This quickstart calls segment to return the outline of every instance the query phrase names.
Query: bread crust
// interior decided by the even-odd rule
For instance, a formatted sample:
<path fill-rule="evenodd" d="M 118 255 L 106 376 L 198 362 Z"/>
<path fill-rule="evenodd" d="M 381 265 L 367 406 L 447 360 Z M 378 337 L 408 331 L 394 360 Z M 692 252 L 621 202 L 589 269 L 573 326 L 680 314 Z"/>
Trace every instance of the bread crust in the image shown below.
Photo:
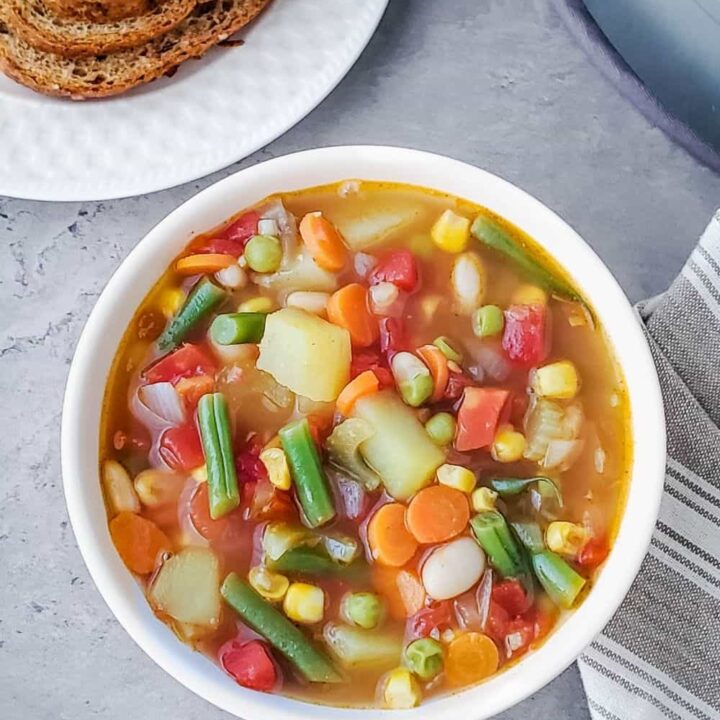
<path fill-rule="evenodd" d="M 136 47 L 168 32 L 178 26 L 194 9 L 197 0 L 163 0 L 144 14 L 122 20 L 99 23 L 81 20 L 56 18 L 49 10 L 49 0 L 7 0 L 6 22 L 11 32 L 21 40 L 37 49 L 67 57 L 80 57 L 105 54 Z"/>
<path fill-rule="evenodd" d="M 213 0 L 197 6 L 193 12 L 173 30 L 139 47 L 106 55 L 83 58 L 68 58 L 36 49 L 14 36 L 0 19 L 0 69 L 15 81 L 43 94 L 79 100 L 108 97 L 120 94 L 170 73 L 186 60 L 200 57 L 215 45 L 229 37 L 254 19 L 270 0 Z"/>
<path fill-rule="evenodd" d="M 58 18 L 72 19 L 80 21 L 101 23 L 117 21 L 147 13 L 153 4 L 152 0 L 47 0 L 48 9 Z"/>

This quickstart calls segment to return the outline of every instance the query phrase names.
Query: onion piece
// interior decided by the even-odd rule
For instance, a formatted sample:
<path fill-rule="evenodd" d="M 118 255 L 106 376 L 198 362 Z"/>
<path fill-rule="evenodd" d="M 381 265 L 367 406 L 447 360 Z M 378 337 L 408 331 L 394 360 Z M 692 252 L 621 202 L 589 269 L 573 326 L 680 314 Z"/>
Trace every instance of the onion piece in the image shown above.
<path fill-rule="evenodd" d="M 278 227 L 283 253 L 283 269 L 296 257 L 299 246 L 297 224 L 294 216 L 288 212 L 281 200 L 275 198 L 258 210 L 263 220 L 274 220 Z"/>
<path fill-rule="evenodd" d="M 541 464 L 547 469 L 552 469 L 567 470 L 577 459 L 582 451 L 584 443 L 582 439 L 567 440 L 553 439 L 548 443 L 546 452 Z"/>
<path fill-rule="evenodd" d="M 478 382 L 482 382 L 486 377 L 496 382 L 504 382 L 512 372 L 512 367 L 500 344 L 494 341 L 470 341 L 467 348 L 475 364 L 469 370 Z"/>
<path fill-rule="evenodd" d="M 159 382 L 140 387 L 138 391 L 138 397 L 141 403 L 151 412 L 159 418 L 173 425 L 180 425 L 184 423 L 186 416 L 184 405 L 182 400 L 174 386 L 169 382 Z"/>

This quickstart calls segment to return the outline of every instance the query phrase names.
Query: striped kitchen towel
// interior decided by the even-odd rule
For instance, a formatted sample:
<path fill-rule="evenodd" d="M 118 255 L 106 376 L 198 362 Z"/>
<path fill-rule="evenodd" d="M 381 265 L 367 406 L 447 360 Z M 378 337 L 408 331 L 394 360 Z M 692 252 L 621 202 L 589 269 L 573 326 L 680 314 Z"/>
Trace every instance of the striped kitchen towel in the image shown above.
<path fill-rule="evenodd" d="M 578 660 L 593 720 L 718 720 L 720 716 L 720 214 L 718 210 L 678 278 L 665 294 L 638 307 L 657 367 L 663 391 L 668 435 L 668 451 L 664 497 L 650 549 L 632 589 L 609 625 Z"/>

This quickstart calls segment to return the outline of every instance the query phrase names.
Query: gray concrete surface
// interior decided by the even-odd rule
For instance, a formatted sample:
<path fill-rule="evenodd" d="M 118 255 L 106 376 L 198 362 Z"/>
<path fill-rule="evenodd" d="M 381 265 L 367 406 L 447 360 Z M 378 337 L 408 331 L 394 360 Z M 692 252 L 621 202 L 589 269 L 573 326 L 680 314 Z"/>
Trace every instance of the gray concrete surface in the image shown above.
<path fill-rule="evenodd" d="M 153 720 L 160 718 L 221 720 L 229 717 L 188 692 L 145 657 L 109 613 L 86 573 L 67 520 L 60 479 L 59 431 L 64 383 L 76 339 L 92 306 L 112 272 L 139 239 L 170 210 L 208 184 L 248 164 L 299 149 L 339 143 L 392 143 L 440 152 L 482 166 L 529 190 L 570 222 L 609 265 L 633 301 L 662 291 L 674 276 L 720 199 L 720 178 L 698 164 L 626 104 L 577 49 L 552 10 L 551 0 L 393 0 L 378 32 L 359 62 L 332 95 L 297 127 L 253 157 L 215 176 L 155 195 L 107 203 L 42 204 L 0 198 L 0 389 L 2 405 L 0 451 L 4 466 L 0 486 L 0 716 L 6 720 Z M 581 720 L 588 717 L 578 673 L 571 668 L 537 695 L 501 716 L 506 720 L 530 717 Z"/>

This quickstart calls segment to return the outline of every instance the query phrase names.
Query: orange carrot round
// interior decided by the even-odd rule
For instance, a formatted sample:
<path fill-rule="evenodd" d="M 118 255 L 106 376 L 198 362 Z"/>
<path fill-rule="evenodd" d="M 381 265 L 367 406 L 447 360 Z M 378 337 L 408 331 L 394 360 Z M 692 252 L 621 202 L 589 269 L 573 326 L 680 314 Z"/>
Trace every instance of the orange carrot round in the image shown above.
<path fill-rule="evenodd" d="M 206 273 L 214 273 L 229 267 L 238 261 L 233 255 L 214 253 L 201 253 L 184 257 L 177 261 L 175 268 L 177 272 L 183 275 L 192 275 Z"/>
<path fill-rule="evenodd" d="M 299 229 L 302 240 L 310 252 L 313 258 L 320 267 L 331 272 L 337 272 L 343 268 L 347 260 L 347 250 L 339 231 L 319 212 L 307 213 L 300 222 Z"/>
<path fill-rule="evenodd" d="M 432 397 L 430 398 L 431 402 L 437 402 L 443 397 L 449 378 L 448 362 L 446 357 L 440 349 L 433 345 L 426 345 L 418 348 L 417 353 L 428 367 L 431 373 L 434 385 Z"/>
<path fill-rule="evenodd" d="M 398 503 L 389 503 L 378 509 L 370 520 L 368 527 L 368 541 L 373 558 L 380 564 L 393 567 L 400 567 L 406 564 L 413 556 L 417 549 L 417 542 L 407 529 L 405 525 L 405 507 Z"/>
<path fill-rule="evenodd" d="M 371 578 L 373 587 L 386 601 L 391 618 L 398 620 L 403 620 L 417 613 L 424 605 L 426 597 L 423 586 L 416 574 L 412 571 L 378 565 L 373 565 Z"/>
<path fill-rule="evenodd" d="M 379 391 L 379 382 L 375 373 L 371 370 L 366 370 L 353 379 L 341 392 L 336 401 L 336 405 L 339 412 L 345 416 L 349 416 L 356 401 L 362 397 Z"/>
<path fill-rule="evenodd" d="M 496 672 L 499 662 L 499 653 L 496 645 L 488 636 L 477 632 L 469 632 L 455 638 L 449 643 L 445 664 L 445 673 L 448 683 L 456 687 L 466 686 L 480 681 Z"/>
<path fill-rule="evenodd" d="M 131 512 L 122 512 L 111 520 L 109 526 L 112 539 L 119 554 L 126 566 L 132 571 L 138 574 L 146 574 L 153 571 L 160 553 L 170 551 L 171 543 L 165 534 L 151 521 Z"/>
<path fill-rule="evenodd" d="M 422 544 L 429 544 L 445 542 L 462 532 L 467 526 L 470 515 L 468 501 L 464 493 L 444 485 L 434 485 L 424 489 L 417 493 L 408 506 L 405 519 L 408 528 L 416 540 Z"/>
<path fill-rule="evenodd" d="M 328 319 L 334 324 L 347 329 L 350 334 L 353 346 L 368 347 L 376 341 L 379 335 L 379 328 L 377 320 L 368 309 L 366 288 L 357 283 L 352 283 L 345 286 L 333 294 L 328 302 L 327 309 Z"/>

